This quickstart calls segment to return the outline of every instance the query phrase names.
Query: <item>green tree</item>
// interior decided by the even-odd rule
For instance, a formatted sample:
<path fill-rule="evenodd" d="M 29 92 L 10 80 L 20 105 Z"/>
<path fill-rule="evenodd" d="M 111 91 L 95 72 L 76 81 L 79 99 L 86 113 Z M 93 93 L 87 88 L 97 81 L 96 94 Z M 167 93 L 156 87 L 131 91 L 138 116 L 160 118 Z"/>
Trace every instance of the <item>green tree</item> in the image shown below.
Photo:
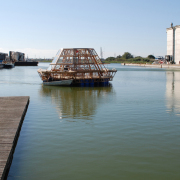
<path fill-rule="evenodd" d="M 106 61 L 114 61 L 116 59 L 113 57 L 110 57 L 106 58 Z"/>
<path fill-rule="evenodd" d="M 133 58 L 133 55 L 131 53 L 127 52 L 125 52 L 122 56 L 122 58 L 127 59 Z"/>
<path fill-rule="evenodd" d="M 148 55 L 147 59 L 148 58 L 151 59 L 155 59 L 155 56 L 153 55 Z"/>

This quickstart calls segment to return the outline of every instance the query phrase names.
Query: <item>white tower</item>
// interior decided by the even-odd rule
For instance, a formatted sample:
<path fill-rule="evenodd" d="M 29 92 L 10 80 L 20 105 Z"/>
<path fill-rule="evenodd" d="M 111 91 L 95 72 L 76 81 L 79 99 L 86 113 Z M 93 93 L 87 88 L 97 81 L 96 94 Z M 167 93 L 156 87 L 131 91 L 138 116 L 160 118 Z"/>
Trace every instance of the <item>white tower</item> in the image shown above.
<path fill-rule="evenodd" d="M 166 29 L 167 35 L 167 55 L 171 55 L 175 64 L 180 64 L 180 25 L 176 26 L 173 26 L 173 23 L 171 23 L 171 27 Z"/>

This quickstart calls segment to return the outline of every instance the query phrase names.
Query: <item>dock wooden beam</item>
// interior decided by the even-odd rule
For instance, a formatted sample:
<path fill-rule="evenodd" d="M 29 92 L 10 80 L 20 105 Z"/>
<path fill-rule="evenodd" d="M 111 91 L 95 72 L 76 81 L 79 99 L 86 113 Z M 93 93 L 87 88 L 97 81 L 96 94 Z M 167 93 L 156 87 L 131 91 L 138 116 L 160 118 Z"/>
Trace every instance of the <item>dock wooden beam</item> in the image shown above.
<path fill-rule="evenodd" d="M 19 97 L 0 97 L 0 180 L 5 180 L 7 177 L 11 164 L 13 158 L 13 154 L 17 143 L 21 128 L 29 103 L 29 97 L 27 96 L 21 96 Z"/>

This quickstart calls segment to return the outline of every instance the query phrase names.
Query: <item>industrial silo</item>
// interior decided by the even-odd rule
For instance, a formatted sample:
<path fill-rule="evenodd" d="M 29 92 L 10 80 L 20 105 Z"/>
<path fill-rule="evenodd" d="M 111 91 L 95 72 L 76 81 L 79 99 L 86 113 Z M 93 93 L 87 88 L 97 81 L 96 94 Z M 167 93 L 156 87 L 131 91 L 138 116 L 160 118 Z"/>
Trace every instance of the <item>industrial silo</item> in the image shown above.
<path fill-rule="evenodd" d="M 168 56 L 172 56 L 172 62 L 173 60 L 175 64 L 180 64 L 180 25 L 176 26 L 172 26 L 174 25 L 171 22 L 171 27 L 166 29 L 167 35 L 167 54 Z"/>

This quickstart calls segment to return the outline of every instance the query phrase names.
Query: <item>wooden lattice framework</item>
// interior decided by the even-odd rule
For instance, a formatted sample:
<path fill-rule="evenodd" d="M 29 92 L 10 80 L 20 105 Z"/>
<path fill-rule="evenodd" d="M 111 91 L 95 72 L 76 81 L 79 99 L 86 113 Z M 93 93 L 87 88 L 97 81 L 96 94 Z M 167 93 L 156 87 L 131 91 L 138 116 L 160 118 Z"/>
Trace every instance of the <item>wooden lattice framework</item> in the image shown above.
<path fill-rule="evenodd" d="M 112 81 L 114 76 L 117 71 L 117 70 L 113 69 L 111 70 L 107 69 L 100 59 L 98 55 L 94 49 L 92 48 L 73 48 L 69 49 L 66 48 L 59 50 L 56 56 L 50 65 L 50 67 L 46 70 L 38 69 L 38 72 L 43 81 L 48 81 L 49 79 L 53 79 L 54 81 L 59 80 L 73 79 L 74 84 L 78 83 L 95 82 L 103 82 Z"/>

